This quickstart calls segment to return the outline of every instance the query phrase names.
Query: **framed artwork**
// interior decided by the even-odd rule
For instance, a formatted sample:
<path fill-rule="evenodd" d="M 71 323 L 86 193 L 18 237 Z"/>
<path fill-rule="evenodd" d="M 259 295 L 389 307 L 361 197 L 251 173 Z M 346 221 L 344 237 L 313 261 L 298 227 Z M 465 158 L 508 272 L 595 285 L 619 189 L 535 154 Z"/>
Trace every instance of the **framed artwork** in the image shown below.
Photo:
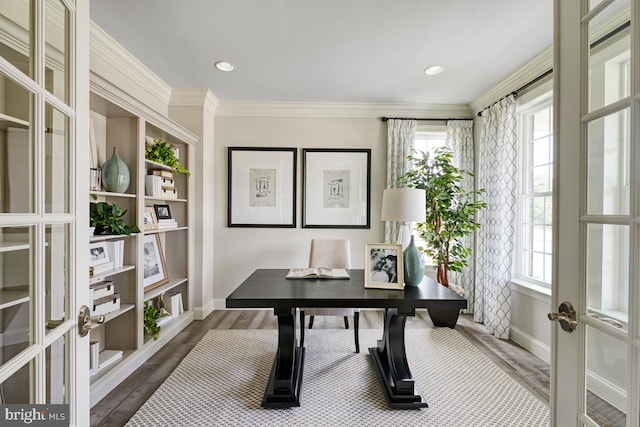
<path fill-rule="evenodd" d="M 145 231 L 150 230 L 154 230 L 158 228 L 158 223 L 154 207 L 150 206 L 145 206 L 143 217 L 143 223 Z"/>
<path fill-rule="evenodd" d="M 370 185 L 371 149 L 303 149 L 303 197 L 302 228 L 359 228 L 366 229 L 370 228 Z"/>
<path fill-rule="evenodd" d="M 160 241 L 160 237 L 158 233 L 146 235 L 144 236 L 143 247 L 143 266 L 144 290 L 148 291 L 168 282 L 169 281 L 166 266 L 165 260 Z"/>
<path fill-rule="evenodd" d="M 172 218 L 169 205 L 165 204 L 154 204 L 154 206 L 153 206 L 157 220 L 170 219 Z"/>
<path fill-rule="evenodd" d="M 90 264 L 89 264 L 94 274 L 94 275 L 103 272 L 108 271 L 113 269 L 113 262 L 110 257 L 106 241 L 101 241 L 97 242 L 89 243 Z"/>
<path fill-rule="evenodd" d="M 365 264 L 365 288 L 371 288 L 394 289 L 402 290 L 404 286 L 402 244 L 367 243 L 366 245 Z"/>
<path fill-rule="evenodd" d="M 290 148 L 228 147 L 228 210 L 227 227 L 281 227 L 296 228 L 296 178 L 297 152 L 296 148 Z"/>

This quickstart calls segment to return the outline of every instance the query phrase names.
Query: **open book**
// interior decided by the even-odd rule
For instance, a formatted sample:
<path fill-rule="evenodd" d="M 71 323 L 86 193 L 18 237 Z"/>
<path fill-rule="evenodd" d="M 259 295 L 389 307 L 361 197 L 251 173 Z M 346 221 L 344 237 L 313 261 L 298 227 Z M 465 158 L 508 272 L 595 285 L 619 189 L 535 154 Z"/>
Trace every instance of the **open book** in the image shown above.
<path fill-rule="evenodd" d="M 335 269 L 319 267 L 317 268 L 296 268 L 290 269 L 286 277 L 288 279 L 312 278 L 329 279 L 349 279 L 350 277 L 346 269 Z"/>

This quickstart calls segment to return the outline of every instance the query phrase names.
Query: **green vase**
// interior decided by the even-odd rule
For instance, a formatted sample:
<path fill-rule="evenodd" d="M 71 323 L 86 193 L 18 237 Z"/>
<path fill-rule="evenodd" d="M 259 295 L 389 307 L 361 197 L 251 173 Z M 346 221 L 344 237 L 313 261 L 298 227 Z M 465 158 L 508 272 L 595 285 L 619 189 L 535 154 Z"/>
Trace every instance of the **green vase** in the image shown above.
<path fill-rule="evenodd" d="M 412 234 L 410 242 L 406 249 L 403 252 L 404 274 L 404 281 L 407 286 L 417 286 L 422 282 L 424 275 L 425 268 L 424 263 L 424 259 L 414 242 L 414 237 Z"/>
<path fill-rule="evenodd" d="M 114 146 L 112 157 L 105 162 L 102 167 L 102 185 L 106 191 L 113 192 L 124 193 L 128 189 L 130 182 L 130 174 L 129 169 L 126 164 L 118 155 L 116 148 Z"/>

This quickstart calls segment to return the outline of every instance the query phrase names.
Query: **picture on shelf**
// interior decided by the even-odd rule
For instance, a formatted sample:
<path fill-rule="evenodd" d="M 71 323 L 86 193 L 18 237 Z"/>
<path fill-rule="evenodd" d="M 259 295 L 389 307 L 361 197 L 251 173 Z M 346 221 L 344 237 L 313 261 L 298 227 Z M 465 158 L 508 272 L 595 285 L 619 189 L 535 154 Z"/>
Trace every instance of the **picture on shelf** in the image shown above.
<path fill-rule="evenodd" d="M 143 265 L 144 287 L 145 291 L 156 288 L 157 287 L 168 282 L 168 276 L 166 268 L 165 260 L 160 241 L 160 238 L 158 234 L 151 234 L 146 236 L 145 234 L 143 248 Z"/>
<path fill-rule="evenodd" d="M 143 220 L 144 230 L 153 230 L 158 228 L 158 224 L 154 208 L 150 206 L 145 206 L 145 208 L 143 216 Z"/>
<path fill-rule="evenodd" d="M 163 204 L 154 204 L 154 208 L 157 220 L 169 219 L 172 218 L 169 205 Z"/>
<path fill-rule="evenodd" d="M 103 241 L 99 242 L 94 242 L 89 245 L 89 264 L 93 269 L 94 275 L 99 273 L 113 269 L 113 262 L 111 259 L 108 251 L 107 242 Z"/>

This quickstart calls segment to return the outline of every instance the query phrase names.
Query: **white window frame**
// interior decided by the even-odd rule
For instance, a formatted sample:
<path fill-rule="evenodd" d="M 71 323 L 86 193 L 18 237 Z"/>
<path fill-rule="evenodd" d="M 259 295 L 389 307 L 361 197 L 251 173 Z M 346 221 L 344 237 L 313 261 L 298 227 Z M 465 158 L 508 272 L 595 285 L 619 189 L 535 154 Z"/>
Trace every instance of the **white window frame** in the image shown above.
<path fill-rule="evenodd" d="M 553 197 L 553 191 L 525 194 L 526 186 L 528 159 L 528 142 L 526 133 L 528 129 L 528 118 L 533 114 L 549 107 L 553 108 L 552 80 L 551 79 L 517 98 L 518 134 L 519 145 L 518 152 L 518 166 L 517 225 L 515 243 L 512 281 L 517 284 L 550 295 L 552 281 L 537 280 L 524 274 L 524 269 L 524 223 L 526 219 L 525 205 L 528 198 L 542 196 Z M 551 258 L 553 256 L 551 244 L 547 251 L 546 245 L 543 253 Z M 544 269 L 549 269 L 546 276 L 552 277 L 552 267 L 551 262 Z M 550 136 L 552 140 L 552 154 L 554 141 L 554 132 L 551 128 Z M 553 223 L 550 228 L 553 235 Z M 555 159 L 552 158 L 552 164 Z"/>

